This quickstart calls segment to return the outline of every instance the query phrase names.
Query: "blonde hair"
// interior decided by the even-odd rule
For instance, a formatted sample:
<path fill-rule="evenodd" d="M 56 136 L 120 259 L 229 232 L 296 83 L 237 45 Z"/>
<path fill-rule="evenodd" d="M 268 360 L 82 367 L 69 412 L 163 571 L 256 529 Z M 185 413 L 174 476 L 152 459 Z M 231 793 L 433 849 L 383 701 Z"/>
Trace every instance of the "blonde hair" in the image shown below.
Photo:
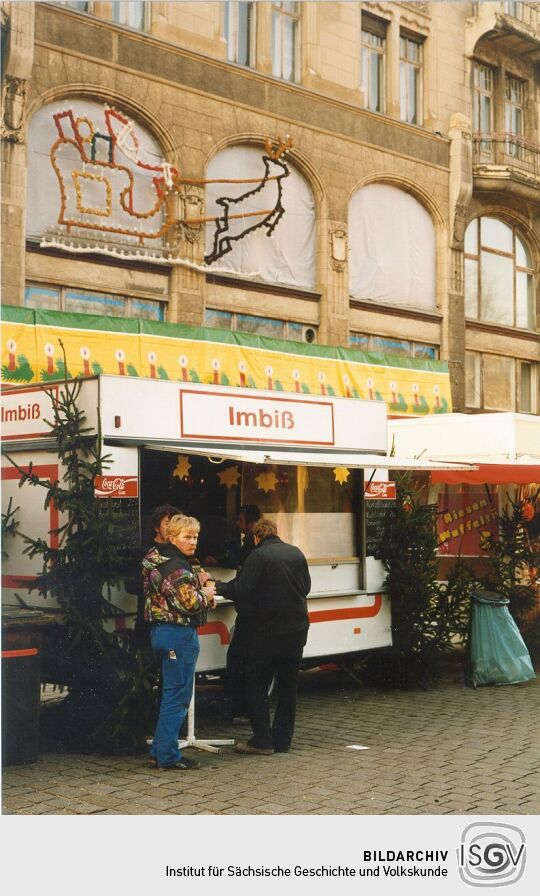
<path fill-rule="evenodd" d="M 200 532 L 200 524 L 197 519 L 181 514 L 177 514 L 171 518 L 166 530 L 166 536 L 169 540 L 184 531 L 196 532 Z"/>

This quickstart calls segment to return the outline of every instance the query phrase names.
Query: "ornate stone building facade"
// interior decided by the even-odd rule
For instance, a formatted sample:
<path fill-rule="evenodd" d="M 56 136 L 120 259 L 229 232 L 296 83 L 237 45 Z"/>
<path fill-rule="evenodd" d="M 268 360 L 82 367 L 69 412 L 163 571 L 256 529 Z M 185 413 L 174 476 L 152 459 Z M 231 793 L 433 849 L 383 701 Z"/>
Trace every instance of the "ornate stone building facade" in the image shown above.
<path fill-rule="evenodd" d="M 2 128 L 3 302 L 12 305 L 159 319 L 423 358 L 441 358 L 450 364 L 454 409 L 539 411 L 540 351 L 538 304 L 540 248 L 540 178 L 539 129 L 540 9 L 528 2 L 295 3 L 291 2 L 92 2 L 40 3 L 2 2 Z"/>

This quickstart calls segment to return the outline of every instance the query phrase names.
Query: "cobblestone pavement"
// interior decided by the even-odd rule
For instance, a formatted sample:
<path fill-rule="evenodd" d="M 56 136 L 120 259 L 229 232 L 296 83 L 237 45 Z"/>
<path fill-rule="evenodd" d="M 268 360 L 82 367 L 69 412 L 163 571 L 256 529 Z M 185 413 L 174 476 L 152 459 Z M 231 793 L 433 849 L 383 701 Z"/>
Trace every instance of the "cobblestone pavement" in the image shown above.
<path fill-rule="evenodd" d="M 523 685 L 469 689 L 456 677 L 427 692 L 378 692 L 360 688 L 341 673 L 318 671 L 301 674 L 297 733 L 292 752 L 268 757 L 242 757 L 226 746 L 219 755 L 197 752 L 202 768 L 192 772 L 158 772 L 147 767 L 145 756 L 111 757 L 45 753 L 35 764 L 5 768 L 3 778 L 3 812 L 14 814 L 363 814 L 537 814 L 540 810 L 540 679 Z M 203 693 L 198 719 L 198 737 L 248 737 L 249 731 L 225 724 L 220 702 L 207 701 Z M 350 745 L 362 745 L 368 750 L 349 750 Z"/>

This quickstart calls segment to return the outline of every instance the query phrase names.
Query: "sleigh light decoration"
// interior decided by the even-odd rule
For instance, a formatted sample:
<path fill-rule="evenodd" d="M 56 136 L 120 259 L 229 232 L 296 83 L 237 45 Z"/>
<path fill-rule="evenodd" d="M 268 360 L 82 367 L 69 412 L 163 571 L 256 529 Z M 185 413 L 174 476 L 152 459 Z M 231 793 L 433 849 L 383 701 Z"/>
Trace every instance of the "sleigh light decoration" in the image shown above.
<path fill-rule="evenodd" d="M 109 252 L 112 243 L 127 258 L 130 247 L 137 256 L 151 254 L 157 258 L 162 255 L 165 242 L 168 262 L 179 260 L 170 256 L 175 234 L 180 231 L 192 241 L 198 237 L 204 224 L 216 224 L 212 246 L 204 260 L 209 266 L 231 251 L 233 245 L 258 228 L 264 228 L 270 237 L 284 214 L 282 181 L 291 173 L 283 158 L 294 143 L 289 137 L 274 144 L 267 138 L 262 159 L 263 169 L 259 178 L 220 178 L 211 180 L 183 178 L 176 167 L 145 149 L 133 121 L 113 107 L 106 107 L 103 116 L 104 126 L 97 127 L 88 115 L 76 115 L 72 107 L 52 114 L 57 136 L 50 150 L 50 161 L 59 186 L 60 204 L 57 229 L 45 233 L 41 246 L 55 245 L 75 251 Z M 210 216 L 194 215 L 203 201 L 190 194 L 209 183 L 247 186 L 239 195 L 224 195 L 215 201 L 220 213 Z M 175 197 L 179 198 L 182 215 L 175 214 Z"/>

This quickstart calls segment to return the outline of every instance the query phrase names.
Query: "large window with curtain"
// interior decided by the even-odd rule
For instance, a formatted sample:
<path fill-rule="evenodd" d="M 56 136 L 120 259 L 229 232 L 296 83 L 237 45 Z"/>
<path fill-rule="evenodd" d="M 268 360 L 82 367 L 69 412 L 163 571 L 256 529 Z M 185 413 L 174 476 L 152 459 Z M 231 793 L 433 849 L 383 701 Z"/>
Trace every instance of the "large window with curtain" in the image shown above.
<path fill-rule="evenodd" d="M 534 275 L 531 254 L 526 244 L 514 227 L 496 218 L 486 216 L 474 220 L 468 225 L 465 236 L 465 283 L 466 317 L 493 323 L 533 330 L 535 318 Z"/>
<path fill-rule="evenodd" d="M 315 260 L 316 238 L 314 197 L 307 181 L 287 158 L 286 163 L 290 174 L 283 176 L 282 159 L 276 163 L 267 157 L 263 147 L 238 145 L 226 148 L 213 157 L 207 168 L 206 209 L 207 222 L 206 239 L 207 258 L 214 254 L 208 270 L 233 273 L 279 285 L 292 285 L 311 290 L 315 285 Z M 261 184 L 267 168 L 270 176 L 261 189 Z"/>
<path fill-rule="evenodd" d="M 427 210 L 409 193 L 390 185 L 377 183 L 364 186 L 352 196 L 349 207 L 349 236 L 350 246 L 349 285 L 351 297 L 398 307 L 403 306 L 432 311 L 436 310 L 436 237 L 434 224 Z"/>

